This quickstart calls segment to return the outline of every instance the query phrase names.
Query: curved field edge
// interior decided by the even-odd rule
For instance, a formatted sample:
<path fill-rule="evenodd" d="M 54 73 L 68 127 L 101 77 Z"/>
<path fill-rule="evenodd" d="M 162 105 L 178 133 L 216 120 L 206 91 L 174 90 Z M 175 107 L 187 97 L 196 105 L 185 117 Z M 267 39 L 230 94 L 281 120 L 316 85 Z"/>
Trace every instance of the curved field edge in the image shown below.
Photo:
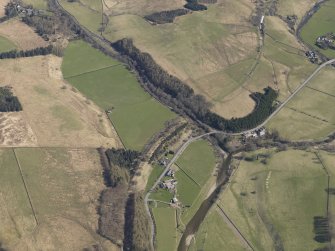
<path fill-rule="evenodd" d="M 109 115 L 122 141 L 127 148 L 141 150 L 148 141 L 154 134 L 163 129 L 166 121 L 173 119 L 176 115 L 158 102 L 142 89 L 135 76 L 117 61 L 106 56 L 83 41 L 79 40 L 77 41 L 72 41 L 65 51 L 62 70 L 66 75 L 65 79 L 88 98 L 94 102 L 104 110 L 109 111 Z"/>

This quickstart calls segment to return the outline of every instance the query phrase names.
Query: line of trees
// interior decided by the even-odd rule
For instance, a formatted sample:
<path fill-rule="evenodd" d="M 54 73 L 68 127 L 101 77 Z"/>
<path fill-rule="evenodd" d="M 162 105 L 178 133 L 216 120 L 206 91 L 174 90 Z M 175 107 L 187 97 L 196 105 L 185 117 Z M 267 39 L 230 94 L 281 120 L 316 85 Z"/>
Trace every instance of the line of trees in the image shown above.
<path fill-rule="evenodd" d="M 228 132 L 239 132 L 245 130 L 254 128 L 265 120 L 275 109 L 274 102 L 279 94 L 270 87 L 264 89 L 264 93 L 255 93 L 251 94 L 251 98 L 253 98 L 257 104 L 253 112 L 245 117 L 241 118 L 235 118 L 228 120 L 210 111 L 210 105 L 202 95 L 196 95 L 192 89 L 177 78 L 171 75 L 158 65 L 148 53 L 144 53 L 135 47 L 131 39 L 122 39 L 112 44 L 113 47 L 123 55 L 127 57 L 129 64 L 133 66 L 137 71 L 142 79 L 146 88 L 164 103 L 172 108 L 177 112 L 181 114 L 186 114 L 195 120 L 198 120 L 217 130 L 224 130 Z"/>
<path fill-rule="evenodd" d="M 28 50 L 23 51 L 23 50 L 20 51 L 14 50 L 6 52 L 0 53 L 0 59 L 18 58 L 23 57 L 30 57 L 40 55 L 47 55 L 53 53 L 53 47 L 54 46 L 50 45 L 46 47 L 39 47 L 34 49 Z"/>
<path fill-rule="evenodd" d="M 148 15 L 144 17 L 146 19 L 157 24 L 172 23 L 176 17 L 186 15 L 190 11 L 186 9 L 174 9 L 176 10 L 171 10 L 158 12 Z"/>
<path fill-rule="evenodd" d="M 0 87 L 0 112 L 15 112 L 20 111 L 22 110 L 22 106 L 17 97 L 15 95 L 14 97 L 10 87 L 6 86 L 4 87 Z"/>

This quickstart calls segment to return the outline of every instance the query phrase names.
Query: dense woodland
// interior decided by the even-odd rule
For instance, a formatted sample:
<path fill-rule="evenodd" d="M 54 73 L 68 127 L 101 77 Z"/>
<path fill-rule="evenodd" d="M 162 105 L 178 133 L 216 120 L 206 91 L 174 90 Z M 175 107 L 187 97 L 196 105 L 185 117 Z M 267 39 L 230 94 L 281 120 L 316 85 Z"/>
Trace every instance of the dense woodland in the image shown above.
<path fill-rule="evenodd" d="M 145 208 L 144 196 L 139 193 L 134 193 L 129 196 L 127 203 L 126 212 L 125 233 L 124 250 L 141 251 L 153 251 L 150 246 L 150 226 L 147 214 Z"/>
<path fill-rule="evenodd" d="M 251 98 L 253 98 L 257 104 L 253 112 L 245 117 L 241 118 L 234 118 L 230 120 L 225 119 L 210 111 L 210 105 L 203 96 L 195 94 L 192 88 L 188 86 L 175 77 L 169 74 L 158 65 L 148 53 L 143 53 L 135 47 L 131 39 L 123 39 L 111 44 L 115 49 L 128 58 L 130 64 L 134 66 L 140 75 L 146 88 L 155 96 L 167 105 L 171 107 L 177 112 L 181 114 L 186 114 L 195 120 L 200 121 L 215 129 L 222 130 L 229 132 L 239 132 L 244 130 L 251 129 L 262 123 L 275 109 L 274 102 L 278 94 L 270 87 L 266 88 L 264 93 L 255 93 L 251 94 Z"/>
<path fill-rule="evenodd" d="M 13 94 L 11 88 L 7 86 L 3 87 L 0 87 L 0 112 L 15 112 L 23 110 L 21 104 L 16 96 L 13 96 Z"/>
<path fill-rule="evenodd" d="M 185 15 L 190 12 L 189 11 L 185 9 L 178 9 L 174 10 L 164 11 L 154 13 L 146 16 L 143 18 L 147 19 L 147 20 L 157 24 L 172 23 L 176 17 L 184 15 Z"/>
<path fill-rule="evenodd" d="M 52 53 L 53 51 L 53 47 L 54 46 L 50 45 L 46 47 L 40 47 L 30 50 L 23 51 L 23 50 L 20 51 L 14 50 L 7 52 L 0 53 L 0 59 L 17 58 L 26 57 L 30 57 L 40 55 L 47 55 Z"/>

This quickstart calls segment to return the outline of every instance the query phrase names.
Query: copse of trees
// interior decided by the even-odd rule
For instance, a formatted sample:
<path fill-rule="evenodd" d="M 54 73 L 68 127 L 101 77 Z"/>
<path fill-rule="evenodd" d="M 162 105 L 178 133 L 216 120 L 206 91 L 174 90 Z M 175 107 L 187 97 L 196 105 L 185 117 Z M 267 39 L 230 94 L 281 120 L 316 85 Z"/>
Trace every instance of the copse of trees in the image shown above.
<path fill-rule="evenodd" d="M 189 11 L 185 9 L 178 9 L 174 10 L 164 11 L 154 13 L 146 16 L 144 18 L 148 20 L 157 24 L 172 23 L 176 17 L 185 15 L 190 12 Z"/>
<path fill-rule="evenodd" d="M 183 6 L 186 8 L 193 11 L 202 11 L 207 10 L 207 7 L 205 5 L 201 4 L 199 4 L 198 0 L 185 0 L 188 2 Z"/>
<path fill-rule="evenodd" d="M 23 51 L 23 50 L 20 51 L 14 50 L 7 52 L 0 53 L 0 59 L 16 58 L 25 57 L 30 57 L 40 55 L 47 55 L 52 53 L 53 51 L 53 47 L 54 46 L 50 45 L 46 47 L 40 47 L 30 50 Z"/>
<path fill-rule="evenodd" d="M 131 39 L 123 39 L 111 44 L 115 49 L 128 58 L 129 62 L 138 72 L 144 83 L 143 86 L 164 103 L 172 108 L 177 112 L 181 114 L 186 114 L 195 120 L 198 120 L 213 128 L 230 132 L 239 132 L 245 130 L 254 128 L 261 123 L 273 112 L 275 108 L 273 104 L 278 95 L 276 91 L 269 87 L 264 89 L 264 93 L 254 93 L 250 96 L 255 100 L 256 106 L 253 112 L 245 117 L 241 118 L 235 118 L 228 120 L 210 111 L 210 105 L 203 96 L 195 94 L 192 88 L 188 86 L 175 77 L 169 74 L 158 65 L 148 53 L 144 53 L 135 47 Z"/>
<path fill-rule="evenodd" d="M 21 104 L 16 96 L 13 96 L 13 94 L 10 87 L 6 86 L 4 87 L 0 87 L 0 112 L 15 112 L 23 110 Z"/>
<path fill-rule="evenodd" d="M 126 168 L 127 169 L 131 171 L 135 169 L 138 163 L 139 157 L 140 157 L 140 153 L 136 151 L 130 150 L 119 149 L 111 148 L 106 151 L 106 154 L 108 158 L 109 162 L 111 166 L 115 165 Z"/>

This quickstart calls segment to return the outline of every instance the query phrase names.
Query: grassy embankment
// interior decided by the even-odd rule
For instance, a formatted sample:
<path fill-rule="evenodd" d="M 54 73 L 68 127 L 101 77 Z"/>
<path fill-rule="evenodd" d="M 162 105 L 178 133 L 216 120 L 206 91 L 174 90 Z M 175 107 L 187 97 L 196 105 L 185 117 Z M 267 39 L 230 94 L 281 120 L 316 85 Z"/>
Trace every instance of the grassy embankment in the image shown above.
<path fill-rule="evenodd" d="M 154 99 L 142 89 L 134 75 L 118 62 L 104 55 L 100 52 L 82 41 L 72 41 L 65 51 L 64 60 L 62 66 L 64 78 L 87 97 L 94 102 L 104 110 L 112 110 L 110 117 L 120 136 L 126 147 L 132 149 L 141 150 L 142 148 L 152 135 L 163 128 L 165 121 L 172 119 L 175 115 Z"/>

